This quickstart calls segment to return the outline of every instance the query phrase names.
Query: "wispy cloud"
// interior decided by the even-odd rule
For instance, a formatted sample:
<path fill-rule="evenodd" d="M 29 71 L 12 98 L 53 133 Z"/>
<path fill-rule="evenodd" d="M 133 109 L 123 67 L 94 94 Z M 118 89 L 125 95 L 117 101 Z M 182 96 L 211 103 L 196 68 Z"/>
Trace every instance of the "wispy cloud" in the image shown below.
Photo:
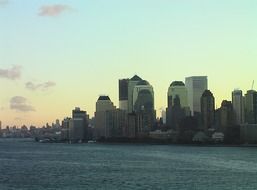
<path fill-rule="evenodd" d="M 40 7 L 38 15 L 41 16 L 45 16 L 54 17 L 59 15 L 63 13 L 64 12 L 70 11 L 73 10 L 72 7 L 71 7 L 67 5 L 60 4 L 57 4 L 53 5 L 45 5 Z"/>
<path fill-rule="evenodd" d="M 27 103 L 27 99 L 21 96 L 15 96 L 11 98 L 10 103 L 10 109 L 18 111 L 23 112 L 35 111 L 34 107 L 30 105 Z"/>
<path fill-rule="evenodd" d="M 0 6 L 3 6 L 9 3 L 9 0 L 0 0 Z"/>
<path fill-rule="evenodd" d="M 36 84 L 32 82 L 28 82 L 25 84 L 26 88 L 33 91 L 37 90 L 41 90 L 43 91 L 47 90 L 52 87 L 56 86 L 56 83 L 51 81 L 48 81 L 48 82 Z"/>
<path fill-rule="evenodd" d="M 4 78 L 12 80 L 19 79 L 21 75 L 21 66 L 17 66 L 17 65 L 9 69 L 1 69 L 0 67 L 0 78 Z"/>

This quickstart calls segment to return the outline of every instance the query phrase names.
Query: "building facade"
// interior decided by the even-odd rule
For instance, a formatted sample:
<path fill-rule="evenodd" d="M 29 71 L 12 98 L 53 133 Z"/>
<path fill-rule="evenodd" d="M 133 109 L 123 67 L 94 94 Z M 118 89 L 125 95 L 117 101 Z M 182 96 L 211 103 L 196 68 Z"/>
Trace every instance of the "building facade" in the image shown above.
<path fill-rule="evenodd" d="M 253 90 L 249 90 L 245 95 L 245 103 L 244 101 L 245 107 L 244 105 L 245 109 L 245 122 L 248 124 L 257 124 L 257 91 Z"/>
<path fill-rule="evenodd" d="M 96 104 L 95 121 L 95 126 L 96 134 L 95 134 L 97 139 L 99 138 L 103 138 L 107 136 L 106 125 L 106 112 L 108 111 L 115 110 L 116 108 L 113 104 L 113 103 L 108 96 L 100 96 L 97 101 Z"/>
<path fill-rule="evenodd" d="M 185 81 L 185 85 L 187 90 L 188 98 L 188 104 L 190 108 L 191 112 L 192 115 L 199 114 L 201 111 L 201 97 L 204 91 L 208 89 L 208 85 L 207 76 L 193 76 L 191 77 L 187 77 Z"/>
<path fill-rule="evenodd" d="M 79 110 L 81 109 L 77 107 L 73 110 L 72 111 L 72 117 L 69 121 L 69 139 L 71 142 L 86 141 L 87 139 L 88 121 L 88 116 L 86 112 L 87 111 Z"/>
<path fill-rule="evenodd" d="M 123 110 L 128 111 L 128 87 L 129 79 L 120 79 L 119 82 L 119 109 Z"/>
<path fill-rule="evenodd" d="M 214 128 L 215 122 L 215 99 L 211 91 L 207 90 L 206 89 L 202 95 L 201 100 L 201 114 L 202 128 L 207 131 L 208 129 L 213 128 Z"/>
<path fill-rule="evenodd" d="M 238 124 L 239 125 L 244 123 L 244 107 L 242 91 L 240 90 L 234 90 L 232 93 L 232 99 L 233 109 L 235 113 L 236 119 L 236 124 Z"/>
<path fill-rule="evenodd" d="M 132 113 L 133 111 L 133 95 L 134 89 L 138 82 L 143 80 L 138 76 L 136 75 L 134 76 L 130 79 L 129 78 L 128 87 L 128 113 Z"/>

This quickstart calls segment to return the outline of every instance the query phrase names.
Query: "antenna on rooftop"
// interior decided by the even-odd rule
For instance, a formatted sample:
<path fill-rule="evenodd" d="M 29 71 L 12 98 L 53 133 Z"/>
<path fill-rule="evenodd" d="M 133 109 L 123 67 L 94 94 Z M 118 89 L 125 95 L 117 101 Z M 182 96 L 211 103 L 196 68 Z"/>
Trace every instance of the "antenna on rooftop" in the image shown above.
<path fill-rule="evenodd" d="M 251 90 L 253 90 L 254 86 L 254 81 L 253 79 Z"/>

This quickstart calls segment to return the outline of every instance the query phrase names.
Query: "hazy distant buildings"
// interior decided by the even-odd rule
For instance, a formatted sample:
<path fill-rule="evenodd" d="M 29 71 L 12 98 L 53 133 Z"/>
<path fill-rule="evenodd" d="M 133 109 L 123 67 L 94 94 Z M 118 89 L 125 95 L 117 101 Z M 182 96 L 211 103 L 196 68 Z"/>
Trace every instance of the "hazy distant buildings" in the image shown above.
<path fill-rule="evenodd" d="M 187 77 L 185 81 L 185 85 L 187 89 L 188 97 L 188 104 L 190 108 L 192 115 L 194 115 L 201 112 L 201 104 L 200 100 L 202 95 L 204 91 L 208 89 L 208 87 L 207 76 L 195 76 L 191 77 Z"/>
<path fill-rule="evenodd" d="M 180 100 L 180 104 L 182 108 L 187 107 L 188 107 L 188 97 L 187 90 L 185 86 L 184 82 L 180 81 L 173 81 L 169 87 L 167 96 L 168 98 L 168 107 L 172 107 L 173 104 L 174 106 L 174 99 L 178 96 Z"/>
<path fill-rule="evenodd" d="M 240 90 L 234 90 L 232 93 L 232 99 L 233 109 L 235 113 L 236 119 L 236 124 L 238 124 L 239 125 L 244 123 L 244 107 L 242 91 Z"/>
<path fill-rule="evenodd" d="M 214 127 L 215 123 L 215 99 L 211 91 L 209 90 L 205 90 L 201 97 L 201 117 L 203 129 L 206 131 L 209 129 Z"/>
<path fill-rule="evenodd" d="M 124 136 L 128 138 L 134 138 L 136 137 L 137 127 L 137 115 L 134 113 L 128 113 L 127 116 L 126 125 L 124 131 Z"/>
<path fill-rule="evenodd" d="M 232 103 L 231 101 L 223 100 L 221 106 L 218 111 L 219 126 L 219 130 L 223 131 L 221 132 L 226 132 L 227 128 L 233 126 L 235 123 L 235 115 L 233 109 Z"/>
<path fill-rule="evenodd" d="M 72 111 L 72 117 L 69 121 L 69 138 L 71 142 L 75 142 L 84 141 L 87 139 L 87 135 L 88 121 L 88 116 L 86 112 L 87 111 L 79 110 L 81 109 L 77 107 L 73 110 Z"/>
<path fill-rule="evenodd" d="M 154 110 L 154 93 L 153 88 L 147 81 L 143 80 L 140 80 L 135 86 L 133 92 L 133 110 L 134 112 L 138 112 L 144 110 L 150 111 Z"/>
<path fill-rule="evenodd" d="M 169 128 L 178 129 L 179 124 L 182 119 L 186 116 L 190 115 L 190 109 L 188 106 L 188 99 L 187 90 L 185 86 L 184 82 L 180 81 L 173 81 L 169 87 L 167 95 L 167 102 L 168 106 L 166 110 L 166 123 Z"/>
<path fill-rule="evenodd" d="M 253 90 L 249 90 L 245 95 L 245 122 L 249 124 L 257 124 L 257 91 Z"/>
<path fill-rule="evenodd" d="M 154 107 L 154 94 L 153 87 L 147 81 L 143 80 L 140 80 L 135 86 L 133 92 L 133 112 L 135 112 L 137 116 L 137 134 L 144 135 L 149 132 L 152 128 L 154 124 L 156 116 L 156 113 Z"/>
<path fill-rule="evenodd" d="M 96 104 L 95 121 L 96 138 L 106 137 L 107 136 L 106 125 L 106 111 L 114 110 L 117 108 L 112 104 L 114 103 L 110 100 L 109 96 L 100 96 L 97 101 Z"/>
<path fill-rule="evenodd" d="M 125 125 L 126 125 L 126 111 L 118 109 L 113 109 L 115 110 L 107 110 L 106 113 L 105 117 L 106 121 L 105 130 L 105 138 L 119 138 L 123 137 Z"/>
<path fill-rule="evenodd" d="M 142 80 L 139 76 L 136 75 L 134 76 L 130 79 L 129 78 L 128 85 L 128 113 L 132 113 L 133 111 L 133 94 L 135 86 L 139 83 L 138 82 Z"/>
<path fill-rule="evenodd" d="M 240 125 L 240 139 L 241 143 L 244 143 L 257 144 L 257 124 L 242 124 L 244 125 Z"/>
<path fill-rule="evenodd" d="M 119 108 L 122 110 L 128 111 L 128 87 L 129 79 L 120 79 L 119 82 Z"/>

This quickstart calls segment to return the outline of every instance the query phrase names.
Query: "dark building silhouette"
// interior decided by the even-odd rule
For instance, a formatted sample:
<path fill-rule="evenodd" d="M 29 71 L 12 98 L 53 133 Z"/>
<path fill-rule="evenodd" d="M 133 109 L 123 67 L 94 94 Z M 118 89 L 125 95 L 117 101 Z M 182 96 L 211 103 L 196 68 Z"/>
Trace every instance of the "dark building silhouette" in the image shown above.
<path fill-rule="evenodd" d="M 106 133 L 105 137 L 108 138 L 119 138 L 123 137 L 125 125 L 126 125 L 126 111 L 118 109 L 113 109 L 115 110 L 107 110 L 105 116 L 106 114 Z"/>
<path fill-rule="evenodd" d="M 249 124 L 257 124 L 257 91 L 253 90 L 249 90 L 245 95 L 245 122 Z"/>
<path fill-rule="evenodd" d="M 127 108 L 128 112 L 128 113 L 132 113 L 133 111 L 133 106 L 134 100 L 133 101 L 134 96 L 133 98 L 134 94 L 134 89 L 135 87 L 138 83 L 139 82 L 142 80 L 139 76 L 135 75 L 130 79 L 129 78 L 128 85 L 128 110 Z"/>
<path fill-rule="evenodd" d="M 128 108 L 128 85 L 129 79 L 120 79 L 119 82 L 119 108 L 122 110 L 126 110 L 127 112 Z"/>
<path fill-rule="evenodd" d="M 233 110 L 233 106 L 231 101 L 223 100 L 220 108 L 218 109 L 217 114 L 218 123 L 219 129 L 220 131 L 225 132 L 228 126 L 229 127 L 235 125 L 235 114 Z"/>
<path fill-rule="evenodd" d="M 141 90 L 138 94 L 138 96 L 134 106 L 134 110 L 137 116 L 136 119 L 136 131 L 137 135 L 143 135 L 149 132 L 153 127 L 155 122 L 156 114 L 154 108 L 154 102 L 153 97 L 150 91 L 148 90 Z"/>
<path fill-rule="evenodd" d="M 211 91 L 206 89 L 202 95 L 201 100 L 201 120 L 202 126 L 204 130 L 207 130 L 214 127 L 215 123 L 215 99 Z"/>
<path fill-rule="evenodd" d="M 87 139 L 88 121 L 89 117 L 85 111 L 80 110 L 78 107 L 73 110 L 72 111 L 72 119 L 69 120 L 69 137 L 70 141 L 75 142 L 81 141 L 85 141 Z"/>
<path fill-rule="evenodd" d="M 169 105 L 172 105 L 172 107 L 168 107 L 166 110 L 166 121 L 168 128 L 174 129 L 175 130 L 179 130 L 179 125 L 182 119 L 186 117 L 185 110 L 181 108 L 180 99 L 178 95 L 175 95 L 177 96 L 173 99 L 173 103 Z"/>

